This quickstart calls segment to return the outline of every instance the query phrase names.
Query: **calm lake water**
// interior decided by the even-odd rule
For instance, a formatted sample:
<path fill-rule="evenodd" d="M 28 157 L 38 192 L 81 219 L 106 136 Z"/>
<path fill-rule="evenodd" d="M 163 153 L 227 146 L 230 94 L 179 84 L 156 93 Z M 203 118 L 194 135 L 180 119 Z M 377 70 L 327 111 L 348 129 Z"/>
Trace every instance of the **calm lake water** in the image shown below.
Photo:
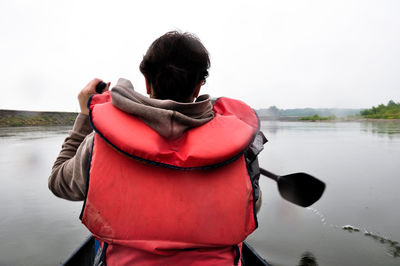
<path fill-rule="evenodd" d="M 260 166 L 281 175 L 296 172 L 306 172 L 326 182 L 327 189 L 321 200 L 309 208 L 301 208 L 287 202 L 280 197 L 274 182 L 266 178 L 262 179 L 263 205 L 259 214 L 259 228 L 247 239 L 272 265 L 300 265 L 301 260 L 315 260 L 318 265 L 400 265 L 400 161 L 400 122 L 354 122 L 338 123 L 284 122 L 264 121 L 261 127 L 269 141 L 260 157 Z M 81 224 L 78 217 L 81 209 L 81 202 L 71 202 L 56 198 L 47 188 L 47 178 L 69 128 L 64 127 L 36 128 L 0 128 L 0 214 L 0 265 L 56 265 L 68 256 L 72 251 L 89 233 Z M 342 226 L 349 226 L 347 231 Z"/>

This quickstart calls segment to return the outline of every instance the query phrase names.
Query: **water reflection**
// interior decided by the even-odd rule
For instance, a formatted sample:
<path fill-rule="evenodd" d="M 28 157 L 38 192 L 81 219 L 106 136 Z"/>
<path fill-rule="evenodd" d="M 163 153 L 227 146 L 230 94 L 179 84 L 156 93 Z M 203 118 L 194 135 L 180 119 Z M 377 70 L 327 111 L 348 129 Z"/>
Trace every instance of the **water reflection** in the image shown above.
<path fill-rule="evenodd" d="M 307 251 L 303 253 L 298 265 L 299 266 L 317 266 L 318 264 L 315 257 L 312 253 Z"/>
<path fill-rule="evenodd" d="M 395 138 L 400 138 L 400 121 L 394 120 L 396 121 L 374 121 L 364 122 L 360 123 L 360 129 L 362 132 L 371 133 L 374 135 L 382 136 L 386 136 L 390 138 L 390 139 Z"/>
<path fill-rule="evenodd" d="M 275 135 L 278 131 L 280 127 L 280 123 L 279 121 L 271 120 L 265 120 L 261 122 L 262 124 L 262 130 L 266 131 L 264 132 L 266 133 Z"/>
<path fill-rule="evenodd" d="M 308 132 L 312 131 L 317 132 L 327 132 L 338 131 L 360 130 L 361 132 L 384 137 L 388 137 L 391 139 L 396 138 L 400 138 L 400 120 L 392 120 L 388 121 L 384 120 L 383 121 L 377 120 L 378 121 L 355 122 L 347 121 L 349 122 L 310 122 L 288 121 L 262 121 L 262 126 L 261 130 L 268 135 L 275 135 L 282 131 L 294 131 L 298 132 L 301 131 Z"/>
<path fill-rule="evenodd" d="M 0 128 L 0 139 L 5 138 L 13 138 L 21 140 L 33 140 L 37 139 L 46 138 L 52 135 L 64 135 L 68 134 L 68 131 L 71 130 L 71 126 L 42 126 L 38 127 L 6 127 Z"/>

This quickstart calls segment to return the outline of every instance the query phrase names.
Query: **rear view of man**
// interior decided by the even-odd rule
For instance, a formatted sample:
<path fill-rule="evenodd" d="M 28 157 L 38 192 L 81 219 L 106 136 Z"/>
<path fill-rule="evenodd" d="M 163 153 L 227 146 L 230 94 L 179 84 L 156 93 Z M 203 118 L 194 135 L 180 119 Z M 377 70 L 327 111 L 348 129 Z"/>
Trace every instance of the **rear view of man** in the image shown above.
<path fill-rule="evenodd" d="M 49 178 L 49 188 L 55 195 L 70 200 L 85 200 L 80 218 L 83 223 L 101 244 L 96 263 L 113 265 L 240 265 L 241 242 L 257 227 L 256 208 L 262 203 L 258 183 L 259 173 L 257 156 L 266 140 L 259 130 L 259 121 L 254 111 L 243 102 L 226 98 L 220 98 L 213 102 L 208 95 L 199 95 L 201 86 L 205 83 L 210 65 L 209 54 L 198 38 L 188 33 L 168 32 L 152 43 L 139 66 L 145 78 L 148 98 L 134 91 L 131 82 L 121 78 L 109 93 L 109 83 L 103 93 L 94 95 L 96 86 L 102 80 L 94 79 L 81 91 L 78 97 L 81 108 L 73 129 L 65 141 Z"/>

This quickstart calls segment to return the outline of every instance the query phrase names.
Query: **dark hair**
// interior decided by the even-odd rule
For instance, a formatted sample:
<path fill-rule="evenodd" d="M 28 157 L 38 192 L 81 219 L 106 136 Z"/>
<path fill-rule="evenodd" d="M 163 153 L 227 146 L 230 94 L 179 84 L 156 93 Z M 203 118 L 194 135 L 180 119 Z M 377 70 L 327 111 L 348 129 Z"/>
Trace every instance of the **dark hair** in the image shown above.
<path fill-rule="evenodd" d="M 154 97 L 158 99 L 169 99 L 181 102 L 188 102 L 192 97 L 196 87 L 201 82 L 204 84 L 208 74 L 208 70 L 210 63 L 208 52 L 198 38 L 192 34 L 188 33 L 182 33 L 175 31 L 171 31 L 161 36 L 153 42 L 144 56 L 140 66 L 140 70 L 148 81 L 152 85 Z"/>

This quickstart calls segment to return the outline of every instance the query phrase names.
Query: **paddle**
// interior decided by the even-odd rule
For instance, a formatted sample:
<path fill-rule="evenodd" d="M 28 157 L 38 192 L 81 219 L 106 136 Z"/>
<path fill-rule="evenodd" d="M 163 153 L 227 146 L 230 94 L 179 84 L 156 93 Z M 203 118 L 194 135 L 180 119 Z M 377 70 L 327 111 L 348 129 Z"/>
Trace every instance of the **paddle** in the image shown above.
<path fill-rule="evenodd" d="M 325 183 L 308 174 L 304 173 L 296 173 L 287 175 L 279 176 L 264 169 L 260 167 L 260 173 L 276 181 L 277 183 L 280 194 L 283 198 L 293 203 L 303 207 L 307 207 L 319 200 L 323 193 L 325 189 Z"/>

